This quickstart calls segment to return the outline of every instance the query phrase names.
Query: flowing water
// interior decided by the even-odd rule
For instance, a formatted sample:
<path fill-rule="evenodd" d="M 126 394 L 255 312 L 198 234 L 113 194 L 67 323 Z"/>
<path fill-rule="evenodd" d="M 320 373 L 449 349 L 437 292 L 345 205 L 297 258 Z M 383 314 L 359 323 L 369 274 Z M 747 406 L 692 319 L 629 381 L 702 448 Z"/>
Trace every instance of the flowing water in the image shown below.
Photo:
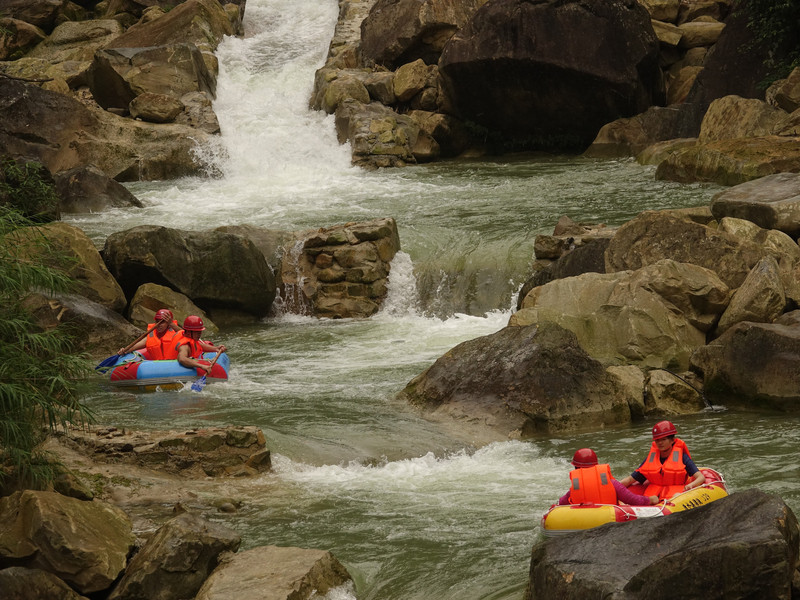
<path fill-rule="evenodd" d="M 569 157 L 516 156 L 366 172 L 350 166 L 350 148 L 337 144 L 332 117 L 307 109 L 315 69 L 323 63 L 338 13 L 337 0 L 247 0 L 244 39 L 228 38 L 218 50 L 221 68 L 216 109 L 223 132 L 218 142 L 199 151 L 216 177 L 130 185 L 146 207 L 70 216 L 69 220 L 84 229 L 100 247 L 107 234 L 145 223 L 192 230 L 244 223 L 276 229 L 296 230 L 388 216 L 396 218 L 403 249 L 392 264 L 389 298 L 382 312 L 370 319 L 329 321 L 284 314 L 254 326 L 222 330 L 217 341 L 227 344 L 233 365 L 230 382 L 207 386 L 201 394 L 186 391 L 138 395 L 103 389 L 85 399 L 103 424 L 158 429 L 220 425 L 254 425 L 263 429 L 273 456 L 273 472 L 253 480 L 225 483 L 243 506 L 235 515 L 211 515 L 242 533 L 244 548 L 267 544 L 329 549 L 354 576 L 356 588 L 337 592 L 340 599 L 520 599 L 525 585 L 531 548 L 541 537 L 540 516 L 567 487 L 568 460 L 578 447 L 593 446 L 619 477 L 637 465 L 647 450 L 649 423 L 562 438 L 473 444 L 426 421 L 392 398 L 413 378 L 459 342 L 498 331 L 508 321 L 518 288 L 528 275 L 535 234 L 550 232 L 561 214 L 580 221 L 618 225 L 643 210 L 706 205 L 718 188 L 710 185 L 683 185 L 654 181 L 653 170 L 629 160 L 603 161 Z M 781 495 L 796 512 L 800 507 L 800 480 L 796 459 L 800 428 L 799 417 L 722 411 L 675 418 L 698 463 L 720 469 L 734 491 L 754 487 Z"/>

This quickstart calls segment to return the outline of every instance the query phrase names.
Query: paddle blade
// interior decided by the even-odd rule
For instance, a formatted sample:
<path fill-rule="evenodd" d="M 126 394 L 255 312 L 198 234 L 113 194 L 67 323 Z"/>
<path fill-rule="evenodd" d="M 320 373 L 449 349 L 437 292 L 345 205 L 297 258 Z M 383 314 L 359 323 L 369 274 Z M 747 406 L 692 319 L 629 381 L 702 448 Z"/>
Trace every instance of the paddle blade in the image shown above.
<path fill-rule="evenodd" d="M 120 356 L 116 354 L 105 359 L 95 367 L 95 370 L 107 369 L 115 364 L 119 357 Z"/>
<path fill-rule="evenodd" d="M 201 378 L 197 380 L 192 383 L 191 388 L 194 391 L 198 392 L 202 391 L 204 386 L 206 382 L 206 375 L 204 374 Z"/>

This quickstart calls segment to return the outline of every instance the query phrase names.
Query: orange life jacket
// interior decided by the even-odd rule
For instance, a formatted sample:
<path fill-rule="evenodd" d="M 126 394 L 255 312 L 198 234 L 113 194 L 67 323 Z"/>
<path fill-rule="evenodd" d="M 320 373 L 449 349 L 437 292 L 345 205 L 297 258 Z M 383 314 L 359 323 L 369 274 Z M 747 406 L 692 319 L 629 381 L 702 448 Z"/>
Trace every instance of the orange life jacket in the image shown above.
<path fill-rule="evenodd" d="M 200 346 L 199 341 L 196 341 L 186 336 L 185 335 L 183 329 L 176 334 L 173 342 L 173 346 L 176 358 L 178 354 L 179 348 L 184 345 L 188 345 L 190 352 L 189 356 L 194 359 L 198 359 L 202 358 L 204 350 Z"/>
<path fill-rule="evenodd" d="M 146 344 L 147 356 L 152 360 L 164 360 L 177 358 L 177 352 L 172 342 L 176 336 L 176 332 L 168 328 L 162 337 L 158 335 L 155 328 L 155 324 L 149 324 L 148 327 L 149 332 L 146 338 Z"/>
<path fill-rule="evenodd" d="M 637 470 L 648 479 L 649 483 L 643 495 L 657 495 L 663 499 L 669 499 L 677 493 L 683 493 L 687 478 L 687 474 L 683 460 L 684 455 L 691 457 L 686 445 L 680 438 L 675 438 L 675 442 L 666 460 L 661 464 L 660 455 L 654 441 L 644 463 Z"/>
<path fill-rule="evenodd" d="M 589 503 L 604 504 L 617 504 L 617 495 L 612 483 L 613 479 L 609 464 L 601 464 L 590 467 L 579 468 L 570 472 L 570 503 L 575 504 Z"/>

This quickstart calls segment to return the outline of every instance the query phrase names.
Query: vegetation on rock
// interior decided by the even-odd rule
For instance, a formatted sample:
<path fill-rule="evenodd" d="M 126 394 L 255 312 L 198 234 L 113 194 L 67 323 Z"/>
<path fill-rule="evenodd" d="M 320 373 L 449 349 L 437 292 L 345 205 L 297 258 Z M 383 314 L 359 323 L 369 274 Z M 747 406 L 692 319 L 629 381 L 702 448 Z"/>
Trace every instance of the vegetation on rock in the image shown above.
<path fill-rule="evenodd" d="M 771 74 L 769 79 L 774 80 L 784 77 L 795 67 L 800 66 L 800 3 L 795 0 L 738 0 L 738 10 L 746 9 L 748 16 L 748 27 L 755 37 L 756 43 L 763 44 L 770 49 L 770 56 L 768 60 Z"/>
<path fill-rule="evenodd" d="M 34 292 L 48 294 L 70 290 L 72 282 L 65 272 L 53 266 L 58 258 L 41 232 L 35 234 L 37 253 L 33 254 L 28 243 L 18 244 L 15 237 L 21 230 L 37 226 L 15 209 L 7 206 L 0 206 L 0 487 L 42 488 L 48 484 L 58 472 L 58 464 L 38 447 L 48 432 L 63 429 L 69 423 L 84 422 L 90 415 L 78 400 L 80 379 L 86 374 L 87 365 L 83 357 L 72 354 L 73 345 L 71 331 L 64 325 L 45 330 L 36 325 L 33 317 L 25 308 L 25 298 Z"/>

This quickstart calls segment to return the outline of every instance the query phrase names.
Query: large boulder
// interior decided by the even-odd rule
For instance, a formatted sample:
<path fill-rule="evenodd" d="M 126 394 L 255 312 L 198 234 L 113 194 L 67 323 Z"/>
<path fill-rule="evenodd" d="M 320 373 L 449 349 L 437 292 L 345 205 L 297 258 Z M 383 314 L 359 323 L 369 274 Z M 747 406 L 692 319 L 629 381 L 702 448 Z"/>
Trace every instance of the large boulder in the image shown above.
<path fill-rule="evenodd" d="M 250 240 L 240 236 L 218 232 L 196 232 L 182 231 L 165 227 L 144 225 L 113 234 L 106 239 L 102 257 L 129 298 L 143 283 L 154 283 L 172 288 L 188 297 L 196 304 L 213 315 L 215 310 L 228 310 L 241 312 L 260 317 L 266 316 L 275 297 L 275 280 L 262 254 Z"/>
<path fill-rule="evenodd" d="M 530 291 L 523 300 L 521 309 L 511 317 L 510 324 L 524 326 L 545 322 L 555 323 L 573 332 L 584 350 L 594 358 L 653 367 L 688 368 L 692 351 L 706 343 L 706 332 L 711 329 L 728 304 L 729 288 L 710 270 L 685 263 L 664 260 L 637 270 L 605 274 L 592 273 L 553 281 Z"/>
<path fill-rule="evenodd" d="M 169 45 L 141 48 L 122 48 L 101 50 L 96 53 L 89 75 L 89 86 L 96 101 L 104 108 L 128 109 L 131 102 L 139 96 L 147 93 L 171 96 L 177 100 L 185 94 L 195 92 L 204 92 L 214 96 L 216 88 L 216 77 L 209 72 L 197 47 L 192 44 L 181 43 Z M 181 106 L 172 119 L 181 111 Z"/>
<path fill-rule="evenodd" d="M 219 329 L 203 310 L 198 307 L 186 296 L 168 287 L 152 283 L 145 283 L 138 288 L 129 303 L 126 316 L 129 321 L 136 326 L 146 330 L 148 324 L 154 323 L 155 312 L 162 308 L 168 308 L 173 312 L 174 318 L 181 325 L 185 318 L 190 315 L 200 316 L 203 320 L 206 331 L 205 335 L 213 335 L 218 333 Z"/>
<path fill-rule="evenodd" d="M 331 318 L 348 318 L 369 317 L 379 310 L 387 294 L 390 263 L 400 248 L 396 222 L 390 218 L 362 222 L 355 222 L 300 234 L 298 240 L 284 250 L 280 270 L 281 292 L 285 311 Z"/>
<path fill-rule="evenodd" d="M 606 253 L 606 271 L 635 270 L 667 258 L 675 261 L 694 264 L 714 271 L 729 288 L 739 287 L 755 264 L 766 254 L 766 250 L 733 235 L 683 218 L 668 211 L 646 211 L 621 226 L 610 243 Z"/>
<path fill-rule="evenodd" d="M 722 333 L 737 323 L 744 321 L 767 323 L 771 323 L 784 312 L 787 302 L 786 296 L 777 261 L 771 256 L 766 256 L 760 260 L 752 270 L 743 283 L 732 295 L 730 303 L 720 318 L 716 332 Z"/>
<path fill-rule="evenodd" d="M 56 174 L 55 179 L 56 188 L 59 198 L 59 207 L 62 213 L 82 213 L 97 212 L 112 207 L 140 207 L 144 205 L 128 189 L 93 165 L 81 166 Z"/>
<path fill-rule="evenodd" d="M 647 11 L 636 2 L 621 0 L 552 0 L 537 2 L 521 0 L 497 0 L 483 5 L 467 24 L 447 42 L 439 62 L 443 85 L 458 115 L 486 128 L 501 138 L 507 147 L 557 147 L 586 149 L 602 126 L 616 119 L 635 115 L 664 100 L 662 77 L 658 64 L 658 44 Z"/>
<path fill-rule="evenodd" d="M 169 179 L 201 172 L 201 166 L 192 151 L 208 137 L 204 132 L 194 128 L 177 124 L 157 125 L 123 118 L 100 109 L 92 109 L 68 96 L 4 77 L 0 77 L 0 145 L 8 155 L 36 158 L 53 173 L 91 164 L 118 181 Z"/>
<path fill-rule="evenodd" d="M 653 106 L 642 113 L 628 118 L 617 119 L 605 125 L 600 129 L 591 145 L 585 152 L 586 156 L 595 157 L 635 156 L 650 146 L 658 142 L 673 139 L 680 113 L 673 108 Z"/>
<path fill-rule="evenodd" d="M 262 546 L 224 557 L 197 594 L 196 600 L 261 600 L 265 598 L 303 600 L 327 595 L 330 590 L 351 581 L 351 577 L 343 565 L 329 552 L 321 550 L 271 546 Z"/>
<path fill-rule="evenodd" d="M 46 34 L 39 28 L 26 22 L 15 19 L 0 17 L 0 29 L 3 33 L 0 37 L 0 61 L 17 60 L 46 38 Z"/>
<path fill-rule="evenodd" d="M 3 591 L 4 597 L 16 600 L 89 600 L 84 596 L 79 594 L 56 576 L 40 569 L 31 569 L 23 567 L 11 567 L 0 570 L 0 587 Z"/>
<path fill-rule="evenodd" d="M 533 547 L 528 587 L 524 599 L 643 598 L 650 600 L 666 600 L 674 598 L 770 598 L 787 600 L 792 597 L 792 581 L 798 561 L 798 522 L 792 511 L 780 498 L 752 489 L 736 493 L 705 506 L 660 518 L 641 519 L 623 524 L 614 523 L 586 531 L 547 539 Z"/>
<path fill-rule="evenodd" d="M 800 322 L 781 318 L 775 323 L 741 322 L 732 327 L 719 337 L 696 351 L 691 358 L 692 368 L 703 376 L 707 395 L 715 404 L 772 409 L 793 412 L 800 410 Z"/>
<path fill-rule="evenodd" d="M 79 228 L 63 222 L 55 222 L 44 226 L 18 230 L 12 234 L 14 242 L 23 248 L 21 256 L 31 252 L 42 257 L 52 266 L 63 270 L 77 282 L 76 292 L 90 300 L 119 313 L 123 311 L 127 302 L 122 289 L 106 267 L 98 251 L 88 236 Z M 43 238 L 50 246 L 49 250 L 41 247 Z"/>
<path fill-rule="evenodd" d="M 742 98 L 738 96 L 732 95 L 714 100 L 710 105 L 703 119 L 697 142 L 701 144 L 714 140 L 753 137 L 768 135 L 772 134 L 777 124 L 785 115 L 784 111 L 773 107 L 762 100 Z"/>
<path fill-rule="evenodd" d="M 428 417 L 463 427 L 472 438 L 492 434 L 498 439 L 594 429 L 631 422 L 631 404 L 641 404 L 641 388 L 637 395 L 582 349 L 573 333 L 551 322 L 524 327 L 507 327 L 493 334 L 464 342 L 449 351 L 424 372 L 408 383 L 398 398 L 422 409 Z"/>
<path fill-rule="evenodd" d="M 361 24 L 361 37 L 360 54 L 364 64 L 378 64 L 394 69 L 401 65 L 419 59 L 430 65 L 437 63 L 445 44 L 457 30 L 464 26 L 473 14 L 487 0 L 378 0 Z"/>
<path fill-rule="evenodd" d="M 63 4 L 63 0 L 4 0 L 2 5 L 4 16 L 5 16 L 32 24 L 48 32 L 52 31 L 59 13 Z"/>
<path fill-rule="evenodd" d="M 122 578 L 109 596 L 109 600 L 137 600 L 142 598 L 167 600 L 185 598 L 194 598 L 205 580 L 218 564 L 220 555 L 224 552 L 236 552 L 242 540 L 237 533 L 225 526 L 208 521 L 193 513 L 184 513 L 164 524 L 134 557 Z"/>
<path fill-rule="evenodd" d="M 112 19 L 101 19 L 80 22 L 68 21 L 60 24 L 44 42 L 40 44 L 29 53 L 27 57 L 43 59 L 52 64 L 70 61 L 91 61 L 94 53 L 122 33 L 124 28 L 120 23 Z"/>
<path fill-rule="evenodd" d="M 767 176 L 732 187 L 716 194 L 712 199 L 711 210 L 716 219 L 720 220 L 726 216 L 750 220 L 763 228 L 780 230 L 796 238 L 800 235 L 800 173 L 780 173 Z"/>
<path fill-rule="evenodd" d="M 84 595 L 108 589 L 124 569 L 135 539 L 130 520 L 122 510 L 110 504 L 96 500 L 88 502 L 50 492 L 41 492 L 26 490 L 0 499 L 0 562 L 45 570 L 59 577 Z"/>

